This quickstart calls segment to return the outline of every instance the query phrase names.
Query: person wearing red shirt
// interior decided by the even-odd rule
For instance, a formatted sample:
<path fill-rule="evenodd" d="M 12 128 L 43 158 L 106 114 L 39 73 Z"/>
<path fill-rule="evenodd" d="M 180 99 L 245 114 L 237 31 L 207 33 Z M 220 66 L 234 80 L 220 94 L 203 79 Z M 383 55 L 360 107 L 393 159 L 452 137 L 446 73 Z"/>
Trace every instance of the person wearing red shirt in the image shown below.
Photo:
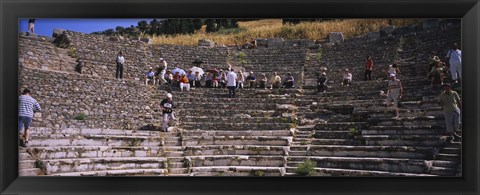
<path fill-rule="evenodd" d="M 369 80 L 373 80 L 371 79 L 371 75 L 373 68 L 373 61 L 370 55 L 369 57 L 368 55 L 367 60 L 365 64 L 365 72 L 364 77 L 365 81 Z"/>

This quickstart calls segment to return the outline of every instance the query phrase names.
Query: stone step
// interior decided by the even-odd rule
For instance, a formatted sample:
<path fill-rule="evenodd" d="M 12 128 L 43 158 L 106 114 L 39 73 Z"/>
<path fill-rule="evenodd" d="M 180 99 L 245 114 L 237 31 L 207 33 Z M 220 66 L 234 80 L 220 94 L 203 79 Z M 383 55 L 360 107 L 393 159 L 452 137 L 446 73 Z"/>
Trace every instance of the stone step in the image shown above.
<path fill-rule="evenodd" d="M 109 135 L 85 135 L 71 136 L 57 135 L 53 134 L 51 135 L 47 135 L 47 137 L 32 137 L 29 143 L 29 147 L 48 146 L 159 146 L 162 144 L 162 140 L 160 137 L 140 136 Z"/>
<path fill-rule="evenodd" d="M 224 116 L 218 117 L 205 115 L 204 113 L 199 113 L 192 116 L 186 116 L 178 117 L 182 124 L 183 123 L 187 122 L 192 123 L 211 123 L 216 122 L 216 123 L 220 122 L 227 123 L 252 123 L 250 124 L 257 123 L 292 123 L 293 120 L 291 118 L 281 117 L 254 117 L 242 118 L 230 116 Z"/>
<path fill-rule="evenodd" d="M 43 171 L 40 170 L 42 169 L 36 168 L 29 168 L 25 169 L 20 169 L 19 172 L 19 176 L 32 176 L 43 175 Z"/>
<path fill-rule="evenodd" d="M 457 170 L 456 168 L 440 167 L 433 166 L 431 167 L 430 168 L 430 173 L 428 174 L 431 174 L 443 176 L 455 176 L 457 172 Z"/>
<path fill-rule="evenodd" d="M 169 176 L 183 174 L 187 174 L 189 173 L 189 169 L 187 168 L 173 168 L 169 169 Z"/>
<path fill-rule="evenodd" d="M 436 155 L 436 160 L 451 161 L 459 161 L 461 160 L 461 156 L 458 154 L 448 154 L 438 153 L 440 154 Z"/>
<path fill-rule="evenodd" d="M 179 168 L 183 168 L 185 167 L 185 163 L 181 162 L 171 162 L 169 163 L 168 164 L 168 168 L 174 169 Z M 171 173 L 173 172 L 168 172 Z"/>
<path fill-rule="evenodd" d="M 242 104 L 250 104 L 254 102 L 257 103 L 265 103 L 288 104 L 292 104 L 296 101 L 289 95 L 275 95 L 273 94 L 269 96 L 269 98 L 248 97 L 244 98 L 240 97 L 233 99 L 227 100 L 224 98 L 211 97 L 197 96 L 184 96 L 184 94 L 179 95 L 181 96 L 176 96 L 175 98 L 175 102 L 178 103 L 215 103 L 219 104 L 237 102 L 235 103 Z M 210 91 L 205 91 L 205 93 L 210 93 Z M 228 94 L 228 89 L 227 92 Z"/>
<path fill-rule="evenodd" d="M 293 167 L 297 167 L 307 159 L 309 159 L 315 162 L 317 167 L 322 168 L 349 169 L 364 170 L 379 171 L 392 172 L 411 173 L 415 173 L 419 174 L 427 172 L 427 167 L 424 160 L 403 159 L 397 158 L 366 158 L 344 157 L 330 157 L 316 156 L 314 157 L 301 156 L 297 157 L 288 157 L 289 162 L 286 166 Z"/>
<path fill-rule="evenodd" d="M 367 123 L 365 122 L 333 122 L 331 123 L 318 123 L 315 125 L 315 129 L 318 130 L 348 130 L 352 128 L 354 128 L 358 130 L 363 129 L 367 126 Z"/>
<path fill-rule="evenodd" d="M 352 139 L 353 137 L 354 136 L 350 134 L 349 131 L 337 131 L 339 130 L 331 131 L 326 131 L 316 130 L 313 136 L 314 138 L 321 139 Z"/>
<path fill-rule="evenodd" d="M 356 145 L 360 145 L 361 143 L 361 141 L 360 140 L 346 139 L 312 139 L 311 144 L 314 145 L 349 145 L 353 146 Z"/>
<path fill-rule="evenodd" d="M 214 155 L 212 156 L 189 156 L 190 162 L 190 167 L 214 166 L 248 166 L 271 167 L 282 167 L 286 162 L 285 157 L 281 156 L 256 156 L 234 155 L 224 155 L 220 156 Z"/>
<path fill-rule="evenodd" d="M 131 136 L 142 136 L 159 137 L 160 135 L 165 136 L 174 136 L 178 135 L 178 132 L 164 132 L 144 130 L 131 130 L 111 129 L 89 128 L 64 128 L 56 130 L 52 128 L 44 127 L 31 127 L 30 132 L 31 136 L 38 135 L 64 134 L 67 135 L 108 135 Z"/>
<path fill-rule="evenodd" d="M 357 136 L 357 138 L 365 140 L 365 145 L 385 145 L 392 146 L 396 145 L 405 146 L 437 146 L 441 145 L 445 142 L 440 139 L 444 135 L 360 135 L 362 136 Z"/>
<path fill-rule="evenodd" d="M 193 116 L 197 115 L 210 116 L 220 116 L 239 117 L 272 117 L 275 111 L 273 110 L 267 111 L 269 110 L 250 109 L 252 110 L 240 109 L 227 109 L 229 110 L 223 109 L 196 109 L 185 107 L 187 108 L 175 109 L 175 113 L 178 115 L 183 116 Z"/>
<path fill-rule="evenodd" d="M 248 156 L 261 155 L 274 156 L 278 155 L 281 156 L 286 154 L 286 150 L 289 148 L 285 146 L 275 146 L 253 145 L 205 145 L 203 146 L 186 146 L 185 148 L 184 155 L 189 156 L 194 156 L 217 155 L 250 155 Z"/>
<path fill-rule="evenodd" d="M 421 159 L 431 159 L 433 156 L 433 147 L 425 147 L 403 146 L 359 146 L 337 145 L 311 145 L 307 153 L 308 156 L 326 156 L 349 157 L 364 157 L 387 158 L 398 158 Z"/>
<path fill-rule="evenodd" d="M 387 129 L 384 129 L 380 130 L 361 130 L 361 134 L 364 135 L 426 135 L 439 134 L 443 134 L 444 130 L 442 129 L 413 129 L 397 130 L 393 129 L 391 130 Z"/>
<path fill-rule="evenodd" d="M 210 136 L 204 137 L 190 136 L 188 137 L 184 136 L 182 144 L 185 146 L 189 146 L 222 145 L 258 145 L 281 146 L 287 146 L 292 138 L 286 137 L 264 136 Z"/>
<path fill-rule="evenodd" d="M 36 168 L 36 160 L 20 160 L 19 163 L 19 170 L 30 169 Z"/>
<path fill-rule="evenodd" d="M 98 171 L 115 170 L 138 169 L 158 169 L 165 168 L 166 158 L 154 157 L 115 157 L 113 158 L 88 158 L 52 159 L 42 160 L 43 166 L 45 166 L 47 174 L 51 174 L 71 172 L 81 172 Z"/>
<path fill-rule="evenodd" d="M 164 176 L 168 174 L 168 170 L 166 169 L 126 169 L 124 170 L 111 170 L 97 171 L 75 172 L 61 173 L 53 174 L 50 176 Z"/>
<path fill-rule="evenodd" d="M 242 166 L 213 166 L 209 167 L 205 166 L 206 167 L 195 167 L 191 168 L 192 172 L 191 172 L 190 176 L 282 176 L 285 172 L 285 168 L 279 167 L 264 167 Z"/>
<path fill-rule="evenodd" d="M 380 171 L 360 170 L 348 169 L 344 169 L 324 168 L 315 168 L 315 173 L 312 175 L 319 176 L 381 176 L 385 177 L 396 176 L 394 177 L 403 176 L 434 176 L 436 175 L 426 174 L 404 173 L 399 173 Z M 296 168 L 294 167 L 287 167 L 287 173 L 295 173 Z"/>
<path fill-rule="evenodd" d="M 461 148 L 453 147 L 445 147 L 440 149 L 440 153 L 449 154 L 460 154 L 461 152 Z"/>
<path fill-rule="evenodd" d="M 166 157 L 182 157 L 184 153 L 183 151 L 166 151 L 165 154 Z"/>
<path fill-rule="evenodd" d="M 446 161 L 438 160 L 434 160 L 432 164 L 432 166 L 438 167 L 455 168 L 459 165 L 459 162 L 455 161 Z"/>
<path fill-rule="evenodd" d="M 284 130 L 292 128 L 296 126 L 291 123 L 207 123 L 187 122 L 181 122 L 180 126 L 185 129 L 196 130 L 223 130 L 240 131 L 238 130 L 244 131 L 253 130 L 259 131 L 268 130 L 266 131 L 275 130 L 280 130 L 284 129 Z"/>
<path fill-rule="evenodd" d="M 182 136 L 292 136 L 292 132 L 289 130 L 276 130 L 248 131 L 238 131 L 218 130 L 213 131 L 193 130 L 186 130 L 182 131 Z"/>
<path fill-rule="evenodd" d="M 439 126 L 441 127 L 445 125 L 444 117 L 443 116 L 439 117 L 432 116 L 418 117 L 403 117 L 401 115 L 399 119 L 389 118 L 369 118 L 368 121 L 370 123 L 375 123 L 380 126 L 401 126 L 401 125 L 405 126 L 422 125 L 426 125 Z"/>
<path fill-rule="evenodd" d="M 208 110 L 206 109 L 221 110 L 256 110 L 275 110 L 277 107 L 275 103 L 260 103 L 240 104 L 236 103 L 232 101 L 232 103 L 196 103 L 194 104 L 190 102 L 188 103 L 176 103 L 175 106 L 176 108 L 187 109 L 203 109 Z"/>
<path fill-rule="evenodd" d="M 126 157 L 157 157 L 163 155 L 163 150 L 169 149 L 170 150 L 175 150 L 182 149 L 182 147 L 178 147 L 146 146 L 147 147 L 141 146 L 52 146 L 50 147 L 32 147 L 31 149 L 34 154 L 40 159 L 54 159 L 77 158 L 103 158 Z"/>
<path fill-rule="evenodd" d="M 407 126 L 399 125 L 377 125 L 369 126 L 368 129 L 371 130 L 414 130 L 433 129 L 443 129 L 443 127 L 439 124 L 435 124 L 437 125 L 411 125 Z"/>

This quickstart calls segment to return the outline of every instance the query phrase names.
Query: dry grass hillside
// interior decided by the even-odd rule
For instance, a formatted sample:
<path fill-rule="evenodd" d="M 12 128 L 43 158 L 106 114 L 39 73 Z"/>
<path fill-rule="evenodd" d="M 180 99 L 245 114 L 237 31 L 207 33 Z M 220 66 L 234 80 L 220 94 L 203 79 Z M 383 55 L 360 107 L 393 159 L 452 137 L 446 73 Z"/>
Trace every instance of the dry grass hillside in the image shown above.
<path fill-rule="evenodd" d="M 249 40 L 256 38 L 281 37 L 288 39 L 307 39 L 318 40 L 327 38 L 329 32 L 343 32 L 347 38 L 363 35 L 369 32 L 377 31 L 383 26 L 388 25 L 388 19 L 356 19 L 334 20 L 319 22 L 305 22 L 295 25 L 288 24 L 283 25 L 281 19 L 263 19 L 263 20 L 239 22 L 240 28 L 223 30 L 213 33 L 205 33 L 205 27 L 194 34 L 189 35 L 161 36 L 152 36 L 154 44 L 168 44 L 191 45 L 197 45 L 199 39 L 209 39 L 222 44 L 242 44 Z M 419 19 L 393 19 L 392 22 L 394 26 L 402 26 L 419 23 Z"/>

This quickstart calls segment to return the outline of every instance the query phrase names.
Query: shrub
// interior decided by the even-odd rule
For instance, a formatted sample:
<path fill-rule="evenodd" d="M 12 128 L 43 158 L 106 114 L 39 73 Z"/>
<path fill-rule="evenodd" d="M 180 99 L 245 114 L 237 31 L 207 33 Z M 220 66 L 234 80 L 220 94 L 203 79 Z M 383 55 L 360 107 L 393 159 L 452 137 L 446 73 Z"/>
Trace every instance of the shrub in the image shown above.
<path fill-rule="evenodd" d="M 353 137 L 361 134 L 360 133 L 356 128 L 350 128 L 348 133 L 350 137 Z"/>
<path fill-rule="evenodd" d="M 254 170 L 254 175 L 257 176 L 264 176 L 265 172 L 261 170 L 256 170 L 255 172 Z"/>
<path fill-rule="evenodd" d="M 83 113 L 78 114 L 77 117 L 76 115 L 74 119 L 77 120 L 83 120 L 81 121 L 86 120 L 86 115 Z"/>
<path fill-rule="evenodd" d="M 317 165 L 316 162 L 309 159 L 306 160 L 300 164 L 299 165 L 296 170 L 296 174 L 300 176 L 310 176 L 314 174 L 314 169 Z"/>
<path fill-rule="evenodd" d="M 76 58 L 77 57 L 76 53 L 76 49 L 72 48 L 69 48 L 68 53 L 67 51 L 68 56 L 73 57 L 71 58 Z"/>

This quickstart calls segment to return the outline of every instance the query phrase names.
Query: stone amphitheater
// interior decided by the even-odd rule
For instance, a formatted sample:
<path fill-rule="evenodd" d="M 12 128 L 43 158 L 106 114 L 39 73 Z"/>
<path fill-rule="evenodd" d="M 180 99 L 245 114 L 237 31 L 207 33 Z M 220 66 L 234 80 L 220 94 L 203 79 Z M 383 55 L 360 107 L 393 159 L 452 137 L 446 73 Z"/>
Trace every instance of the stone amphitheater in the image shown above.
<path fill-rule="evenodd" d="M 19 148 L 19 175 L 24 176 L 42 175 L 49 176 L 296 176 L 298 166 L 308 159 L 317 163 L 311 175 L 320 176 L 461 176 L 461 142 L 445 143 L 440 139 L 445 127 L 443 113 L 436 101 L 439 91 L 433 91 L 425 75 L 430 51 L 436 51 L 442 56 L 451 44 L 461 42 L 460 20 L 429 20 L 414 26 L 400 27 L 385 27 L 380 31 L 348 39 L 318 41 L 304 40 L 261 39 L 256 49 L 243 49 L 232 46 L 202 46 L 154 45 L 143 39 L 131 39 L 66 31 L 53 37 L 29 36 L 21 34 L 19 38 L 19 90 L 29 87 L 44 111 L 35 114 L 29 146 Z M 152 85 L 145 86 L 143 76 L 148 67 L 158 65 L 160 57 L 166 58 L 170 67 L 191 68 L 193 61 L 203 61 L 202 66 L 226 67 L 227 62 L 249 71 L 270 73 L 276 71 L 282 75 L 291 71 L 296 78 L 295 89 L 244 89 L 238 91 L 238 98 L 228 99 L 226 89 L 196 88 L 188 92 L 172 91 L 176 107 L 177 122 L 167 133 L 156 130 L 162 119 L 158 103 L 165 97 L 166 89 Z M 393 111 L 387 111 L 379 92 L 386 89 L 384 67 L 396 61 L 402 72 L 399 76 L 404 86 L 404 96 L 400 119 L 393 119 Z M 124 52 L 126 60 L 125 83 L 115 79 L 115 58 L 119 50 Z M 315 83 L 321 68 L 326 68 L 332 88 L 324 93 L 317 93 Z M 375 62 L 374 81 L 363 81 L 363 64 L 367 55 L 373 56 Z M 340 86 L 342 68 L 349 68 L 353 74 L 353 84 L 347 87 Z M 85 62 L 82 75 L 74 71 L 78 58 Z M 74 119 L 80 114 L 87 116 L 83 121 Z"/>

